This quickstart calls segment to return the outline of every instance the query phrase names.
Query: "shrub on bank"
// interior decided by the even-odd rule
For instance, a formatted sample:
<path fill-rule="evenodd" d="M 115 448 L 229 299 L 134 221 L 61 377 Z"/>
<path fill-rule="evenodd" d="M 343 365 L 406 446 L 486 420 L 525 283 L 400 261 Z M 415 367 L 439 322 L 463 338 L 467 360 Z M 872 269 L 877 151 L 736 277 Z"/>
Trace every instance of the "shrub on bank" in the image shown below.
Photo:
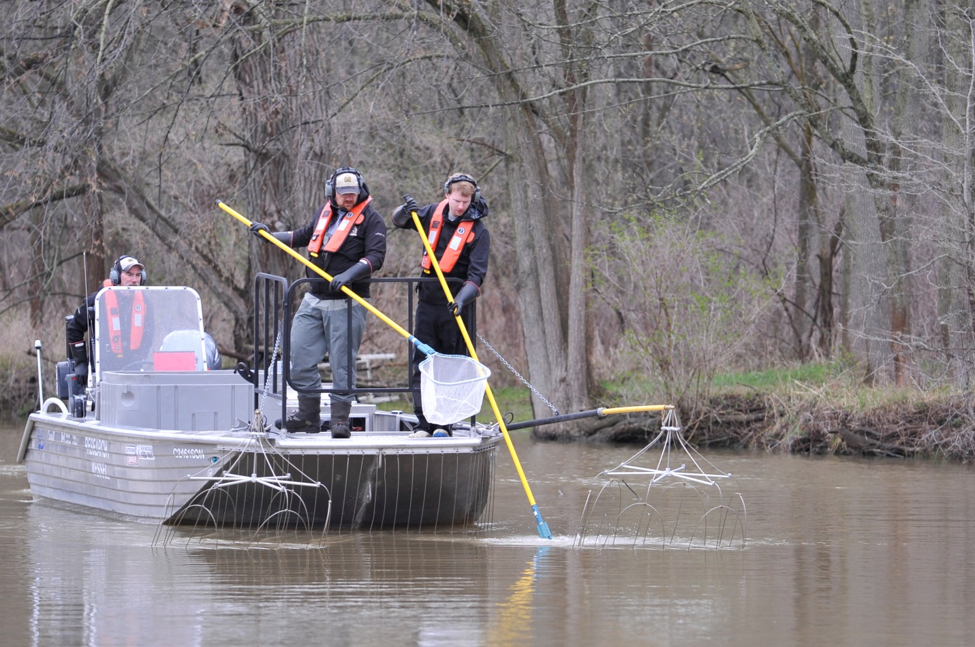
<path fill-rule="evenodd" d="M 6 414 L 15 415 L 19 417 L 25 416 L 39 407 L 37 385 L 37 375 L 36 360 L 32 365 L 29 357 L 21 358 L 0 355 L 0 410 Z M 45 382 L 50 381 L 53 389 L 53 376 L 45 376 Z M 49 396 L 47 383 L 45 385 L 45 397 Z"/>
<path fill-rule="evenodd" d="M 975 459 L 975 400 L 970 395 L 942 389 L 924 391 L 914 388 L 864 386 L 853 369 L 834 363 L 822 363 L 736 375 L 724 374 L 716 381 L 715 394 L 705 408 L 708 413 L 695 424 L 689 425 L 689 434 L 697 444 L 815 454 L 854 454 L 874 456 L 931 458 L 971 462 Z"/>

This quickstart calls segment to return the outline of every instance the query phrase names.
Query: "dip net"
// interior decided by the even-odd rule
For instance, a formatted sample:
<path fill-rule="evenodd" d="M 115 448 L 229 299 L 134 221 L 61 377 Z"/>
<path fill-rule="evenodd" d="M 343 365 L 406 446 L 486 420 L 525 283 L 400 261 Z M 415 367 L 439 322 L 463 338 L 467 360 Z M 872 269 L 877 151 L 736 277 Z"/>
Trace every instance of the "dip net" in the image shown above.
<path fill-rule="evenodd" d="M 429 422 L 438 425 L 447 425 L 455 423 L 475 415 L 481 410 L 483 398 L 491 371 L 487 367 L 470 357 L 435 353 L 428 356 L 419 365 L 421 376 L 421 393 L 424 415 Z"/>
<path fill-rule="evenodd" d="M 645 447 L 627 460 L 595 477 L 584 507 L 580 529 L 574 541 L 575 546 L 653 548 L 699 548 L 722 549 L 744 547 L 746 514 L 744 501 L 736 478 L 714 466 L 683 439 L 676 412 L 670 408 L 664 414 L 659 434 Z"/>

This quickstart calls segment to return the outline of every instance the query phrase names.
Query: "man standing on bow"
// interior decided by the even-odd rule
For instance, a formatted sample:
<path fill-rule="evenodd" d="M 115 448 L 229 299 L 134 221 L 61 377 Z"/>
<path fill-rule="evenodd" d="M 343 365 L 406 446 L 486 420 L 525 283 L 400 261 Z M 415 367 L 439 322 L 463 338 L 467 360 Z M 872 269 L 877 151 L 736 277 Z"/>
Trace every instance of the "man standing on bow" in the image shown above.
<path fill-rule="evenodd" d="M 315 433 L 321 430 L 321 379 L 317 364 L 328 354 L 333 378 L 333 391 L 330 396 L 331 434 L 333 438 L 350 438 L 351 432 L 349 420 L 356 381 L 356 361 L 365 327 L 366 309 L 340 291 L 344 285 L 366 300 L 370 295 L 369 277 L 383 266 L 386 250 L 386 225 L 381 215 L 370 204 L 372 199 L 360 173 L 350 166 L 335 170 L 326 185 L 326 202 L 306 226 L 292 231 L 272 233 L 275 238 L 293 248 L 307 247 L 310 260 L 333 278 L 330 284 L 315 280 L 303 299 L 291 325 L 291 382 L 298 392 L 298 409 L 284 420 L 275 423 L 291 432 Z M 270 232 L 265 224 L 254 222 L 250 230 L 264 241 L 259 231 Z M 347 307 L 352 309 L 351 328 L 348 323 Z M 316 273 L 306 269 L 309 278 L 319 278 Z"/>
<path fill-rule="evenodd" d="M 455 282 L 450 289 L 455 292 L 452 302 L 448 300 L 439 282 L 420 282 L 414 336 L 440 354 L 467 355 L 466 344 L 454 318 L 466 314 L 465 306 L 478 297 L 488 269 L 490 237 L 483 220 L 488 214 L 488 207 L 473 177 L 460 173 L 449 176 L 443 186 L 444 198 L 441 202 L 421 207 L 408 195 L 404 196 L 406 202 L 395 210 L 391 219 L 397 228 L 414 228 L 411 212 L 417 212 L 421 225 L 446 279 L 456 278 L 465 281 L 458 289 Z M 432 429 L 423 412 L 420 390 L 420 364 L 425 356 L 420 350 L 414 349 L 412 364 L 415 414 L 419 422 L 411 438 L 452 435 L 449 429 Z M 425 251 L 421 261 L 423 277 L 436 276 Z"/>

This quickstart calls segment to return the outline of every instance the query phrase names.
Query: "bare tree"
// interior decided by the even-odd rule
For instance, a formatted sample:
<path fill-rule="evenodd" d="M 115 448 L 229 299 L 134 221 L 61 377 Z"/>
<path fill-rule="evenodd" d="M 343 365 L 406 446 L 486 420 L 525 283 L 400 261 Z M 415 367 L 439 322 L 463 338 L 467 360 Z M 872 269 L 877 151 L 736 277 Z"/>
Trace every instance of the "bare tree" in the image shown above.
<path fill-rule="evenodd" d="M 972 14 L 966 7 L 901 0 L 882 12 L 873 2 L 603 1 L 589 3 L 381 2 L 180 1 L 76 2 L 14 0 L 0 38 L 0 230 L 0 314 L 24 309 L 36 324 L 75 305 L 119 252 L 136 253 L 151 266 L 153 281 L 199 285 L 211 326 L 229 351 L 242 355 L 247 345 L 251 280 L 260 269 L 297 277 L 302 269 L 214 208 L 213 198 L 222 198 L 253 219 L 286 230 L 305 224 L 324 200 L 324 181 L 337 166 L 351 164 L 364 171 L 379 210 L 389 213 L 407 192 L 424 202 L 439 200 L 444 177 L 458 170 L 477 176 L 490 202 L 494 246 L 487 290 L 479 302 L 481 329 L 528 367 L 522 373 L 562 411 L 584 409 L 603 397 L 598 384 L 620 377 L 622 358 L 646 351 L 642 378 L 669 376 L 668 397 L 709 393 L 686 375 L 785 359 L 830 357 L 836 339 L 859 359 L 865 376 L 896 383 L 970 382 L 975 354 L 975 225 L 973 165 Z M 683 353 L 657 335 L 694 331 L 685 349 L 717 340 L 714 325 L 666 318 L 676 307 L 691 318 L 689 303 L 662 289 L 667 281 L 699 292 L 711 306 L 709 324 L 746 317 L 728 297 L 744 293 L 760 314 L 717 354 Z M 391 232 L 386 274 L 413 274 L 420 255 L 415 234 Z M 655 265 L 665 258 L 698 279 L 682 283 Z M 375 326 L 370 344 L 401 344 L 394 334 Z M 741 293 L 700 268 L 716 268 L 739 280 Z M 402 319 L 391 292 L 377 290 L 376 301 Z M 764 289 L 776 290 L 779 308 L 764 308 Z M 88 259 L 89 285 L 82 285 L 82 251 Z M 695 252 L 678 255 L 661 240 Z"/>

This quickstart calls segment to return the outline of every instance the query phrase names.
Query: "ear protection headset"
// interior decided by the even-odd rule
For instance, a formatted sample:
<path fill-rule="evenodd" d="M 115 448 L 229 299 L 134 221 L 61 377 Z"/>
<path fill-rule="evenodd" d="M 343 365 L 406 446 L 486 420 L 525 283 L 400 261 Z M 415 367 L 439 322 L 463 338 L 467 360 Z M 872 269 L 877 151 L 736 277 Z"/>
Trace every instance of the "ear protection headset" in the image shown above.
<path fill-rule="evenodd" d="M 471 204 L 477 204 L 481 198 L 480 190 L 477 183 L 474 178 L 466 174 L 461 173 L 459 174 L 454 174 L 447 179 L 444 185 L 444 194 L 446 195 L 450 193 L 450 187 L 454 184 L 460 182 L 469 182 L 475 187 L 475 191 L 471 198 Z"/>
<path fill-rule="evenodd" d="M 340 167 L 334 172 L 326 183 L 326 200 L 330 203 L 334 205 L 335 185 L 335 181 L 338 175 L 345 173 L 352 173 L 356 177 L 359 188 L 359 198 L 365 193 L 368 194 L 368 190 L 360 173 L 354 167 Z"/>
<path fill-rule="evenodd" d="M 121 261 L 126 258 L 135 258 L 128 255 L 123 255 L 117 259 L 110 270 L 109 279 L 112 284 L 116 286 L 120 284 L 122 271 L 121 268 Z M 143 266 L 141 273 L 140 286 L 144 286 L 147 281 L 147 274 Z"/>

